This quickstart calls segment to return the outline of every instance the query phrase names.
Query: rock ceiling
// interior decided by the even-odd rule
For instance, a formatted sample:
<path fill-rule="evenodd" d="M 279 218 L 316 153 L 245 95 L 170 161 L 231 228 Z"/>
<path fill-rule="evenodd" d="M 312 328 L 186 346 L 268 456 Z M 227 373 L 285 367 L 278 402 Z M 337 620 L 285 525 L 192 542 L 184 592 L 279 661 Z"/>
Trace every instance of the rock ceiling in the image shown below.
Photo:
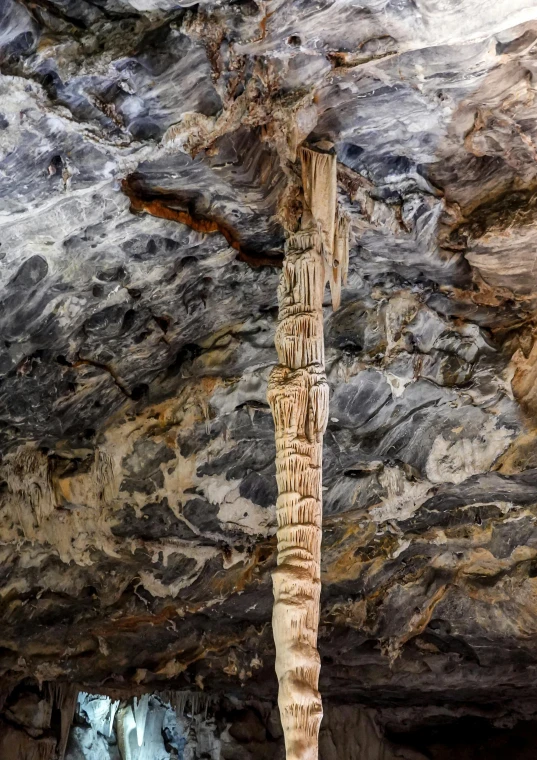
<path fill-rule="evenodd" d="M 298 144 L 336 146 L 340 202 L 351 217 L 350 273 L 340 309 L 332 314 L 327 291 L 325 321 L 331 404 L 325 448 L 321 691 L 325 697 L 385 706 L 448 704 L 496 713 L 531 714 L 537 697 L 537 414 L 535 325 L 537 181 L 537 3 L 533 0 L 249 0 L 195 3 L 166 0 L 2 0 L 0 23 L 0 514 L 1 600 L 0 669 L 7 684 L 31 675 L 41 681 L 73 681 L 101 691 L 203 687 L 208 691 L 275 697 L 270 619 L 275 522 L 274 432 L 266 397 L 267 376 L 275 360 L 276 289 L 282 256 L 283 223 L 295 214 Z"/>

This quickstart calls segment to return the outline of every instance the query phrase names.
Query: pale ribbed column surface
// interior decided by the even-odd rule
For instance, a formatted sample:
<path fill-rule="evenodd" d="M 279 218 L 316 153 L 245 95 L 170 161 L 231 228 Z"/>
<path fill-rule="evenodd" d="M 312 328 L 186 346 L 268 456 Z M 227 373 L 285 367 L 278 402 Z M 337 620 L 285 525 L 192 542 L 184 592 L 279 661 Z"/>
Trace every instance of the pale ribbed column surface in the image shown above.
<path fill-rule="evenodd" d="M 336 156 L 303 148 L 300 152 L 304 195 L 304 211 L 301 231 L 287 233 L 284 264 L 278 291 L 279 319 L 275 340 L 279 363 L 274 367 L 269 381 L 268 396 L 274 419 L 276 443 L 276 472 L 279 494 L 277 503 L 278 537 L 278 566 L 273 575 L 274 598 L 273 629 L 276 651 L 276 671 L 279 683 L 279 706 L 285 737 L 287 760 L 318 760 L 318 736 L 322 715 L 322 704 L 318 688 L 320 661 L 317 649 L 320 593 L 320 563 L 322 528 L 322 461 L 323 435 L 327 424 L 329 393 L 324 364 L 323 299 L 326 282 L 330 283 L 334 307 L 339 305 L 343 269 L 345 278 L 348 259 L 348 221 L 337 209 Z"/>
<path fill-rule="evenodd" d="M 320 664 L 317 648 L 320 588 L 320 558 L 322 515 L 322 448 L 328 408 L 328 390 L 324 370 L 322 303 L 325 280 L 319 235 L 313 230 L 289 236 L 279 291 L 280 320 L 275 339 L 279 361 L 270 378 L 268 397 L 274 415 L 276 435 L 276 464 L 279 495 L 277 505 L 278 531 L 278 567 L 273 576 L 275 602 L 273 616 L 273 626 L 276 649 L 276 670 L 279 682 L 279 704 L 285 737 L 288 760 L 316 760 L 318 756 L 318 733 L 322 715 L 322 707 L 318 687 Z"/>

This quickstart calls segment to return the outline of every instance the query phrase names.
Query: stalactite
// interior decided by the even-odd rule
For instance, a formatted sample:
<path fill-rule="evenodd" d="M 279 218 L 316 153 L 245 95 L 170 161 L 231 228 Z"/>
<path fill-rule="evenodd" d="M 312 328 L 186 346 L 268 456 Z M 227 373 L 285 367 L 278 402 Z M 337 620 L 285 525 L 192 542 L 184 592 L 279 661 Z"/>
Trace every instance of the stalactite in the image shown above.
<path fill-rule="evenodd" d="M 109 725 L 109 736 L 111 736 L 113 729 L 114 721 L 120 702 L 119 700 L 115 700 L 110 702 Z"/>
<path fill-rule="evenodd" d="M 328 388 L 324 367 L 323 300 L 327 278 L 331 285 L 334 308 L 339 305 L 342 275 L 348 265 L 348 220 L 337 211 L 336 156 L 301 148 L 305 210 L 300 231 L 287 234 L 285 257 L 278 291 L 279 317 L 275 340 L 279 363 L 274 368 L 269 379 L 268 398 L 274 416 L 276 447 L 278 565 L 273 575 L 274 598 L 273 629 L 276 651 L 276 669 L 279 685 L 279 707 L 285 738 L 287 760 L 318 760 L 318 735 L 322 714 L 322 705 L 318 687 L 320 664 L 317 642 L 319 620 L 321 536 L 322 532 L 322 444 L 328 416 Z"/>
<path fill-rule="evenodd" d="M 119 709 L 117 713 L 117 719 L 116 723 L 117 729 L 117 740 L 119 750 L 122 760 L 133 760 L 131 744 L 131 734 L 136 731 L 136 724 L 133 710 L 130 704 L 124 704 Z"/>
<path fill-rule="evenodd" d="M 335 231 L 337 203 L 337 178 L 336 173 L 337 167 L 336 156 L 328 153 L 321 153 L 305 148 L 301 148 L 299 154 L 302 165 L 302 177 L 304 196 L 306 207 L 310 210 L 314 220 L 320 228 L 323 246 L 330 259 L 332 255 Z"/>
<path fill-rule="evenodd" d="M 119 488 L 118 477 L 116 470 L 114 459 L 106 452 L 96 448 L 91 474 L 91 478 L 95 489 L 95 504 L 98 506 L 102 504 L 108 504 L 117 496 L 117 492 Z"/>
<path fill-rule="evenodd" d="M 63 760 L 65 755 L 71 726 L 73 722 L 78 696 L 78 691 L 77 687 L 71 684 L 61 683 L 50 684 L 50 698 L 55 707 L 59 710 L 61 715 L 60 732 L 60 740 L 57 754 L 58 760 Z"/>
<path fill-rule="evenodd" d="M 149 694 L 144 694 L 139 699 L 135 697 L 134 700 L 134 714 L 136 725 L 137 741 L 140 748 L 143 744 L 149 704 Z"/>
<path fill-rule="evenodd" d="M 335 227 L 333 257 L 332 265 L 329 272 L 329 281 L 332 299 L 332 303 L 334 310 L 339 308 L 341 300 L 341 291 L 342 285 L 347 285 L 347 276 L 349 260 L 349 219 L 347 215 L 342 213 L 338 210 Z"/>
<path fill-rule="evenodd" d="M 203 712 L 206 718 L 209 708 L 214 700 L 212 696 L 202 692 L 181 690 L 183 691 L 167 691 L 159 693 L 159 697 L 163 702 L 167 702 L 175 711 L 178 718 L 182 718 L 187 710 L 189 704 L 192 716 L 200 715 Z"/>
<path fill-rule="evenodd" d="M 53 744 L 44 741 L 38 743 L 37 748 L 38 757 L 37 760 L 52 760 L 55 753 L 55 748 Z M 32 760 L 26 753 L 23 759 L 22 757 L 21 760 Z"/>

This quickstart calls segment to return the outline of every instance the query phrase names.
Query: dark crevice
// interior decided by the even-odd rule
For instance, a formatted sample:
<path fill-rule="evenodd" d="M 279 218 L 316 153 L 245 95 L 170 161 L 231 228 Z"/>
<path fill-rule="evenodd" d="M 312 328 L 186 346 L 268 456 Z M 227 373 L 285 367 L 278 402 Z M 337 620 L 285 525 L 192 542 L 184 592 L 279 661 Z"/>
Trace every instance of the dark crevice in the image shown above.
<path fill-rule="evenodd" d="M 69 365 L 74 368 L 85 365 L 94 367 L 102 370 L 108 373 L 119 390 L 128 398 L 133 398 L 132 393 L 118 375 L 113 368 L 106 364 L 95 360 L 79 357 L 76 361 Z"/>

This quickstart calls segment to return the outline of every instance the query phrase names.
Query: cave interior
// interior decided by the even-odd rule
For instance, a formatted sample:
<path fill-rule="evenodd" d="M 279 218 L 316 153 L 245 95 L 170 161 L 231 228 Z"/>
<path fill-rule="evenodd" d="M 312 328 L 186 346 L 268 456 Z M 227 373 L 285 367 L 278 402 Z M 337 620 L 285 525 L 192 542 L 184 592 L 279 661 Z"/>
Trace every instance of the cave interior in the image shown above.
<path fill-rule="evenodd" d="M 323 715 L 318 760 L 530 760 L 537 744 L 537 239 L 537 0 L 0 0 L 0 760 L 285 760 L 272 625 L 273 575 L 277 562 L 277 481 L 275 429 L 266 391 L 277 360 L 278 289 L 289 241 L 304 213 L 303 150 L 328 157 L 334 169 L 334 203 L 348 227 L 348 276 L 342 278 L 340 305 L 327 287 L 319 305 L 329 406 L 322 456 L 322 531 L 319 648 Z"/>

